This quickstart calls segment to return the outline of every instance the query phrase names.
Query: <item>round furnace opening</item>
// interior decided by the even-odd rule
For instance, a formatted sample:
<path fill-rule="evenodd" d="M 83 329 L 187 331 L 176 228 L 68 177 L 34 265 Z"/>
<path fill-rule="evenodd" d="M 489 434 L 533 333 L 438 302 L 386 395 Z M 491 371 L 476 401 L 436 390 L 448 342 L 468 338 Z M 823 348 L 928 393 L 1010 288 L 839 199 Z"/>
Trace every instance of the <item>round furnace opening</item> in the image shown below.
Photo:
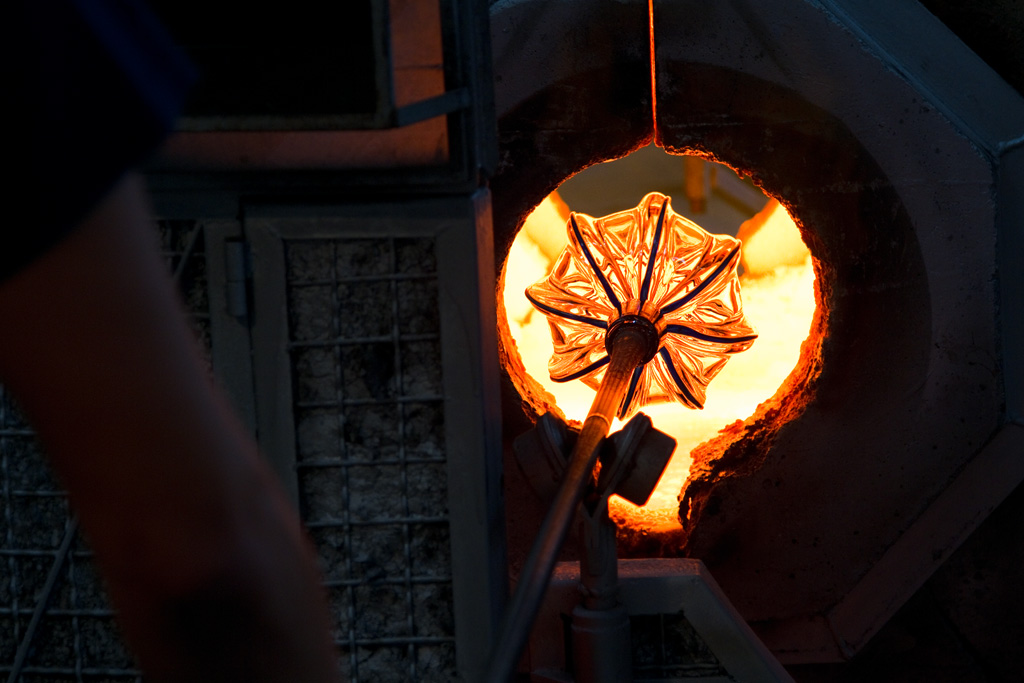
<path fill-rule="evenodd" d="M 521 363 L 522 372 L 508 371 L 524 400 L 538 414 L 552 409 L 571 422 L 582 423 L 596 392 L 581 381 L 559 383 L 551 380 L 546 367 L 553 348 L 547 319 L 526 300 L 524 288 L 547 276 L 555 260 L 567 242 L 566 226 L 570 211 L 599 216 L 631 208 L 650 190 L 671 196 L 673 209 L 714 234 L 729 234 L 742 240 L 741 281 L 744 312 L 759 336 L 751 349 L 733 356 L 709 386 L 703 410 L 691 410 L 678 403 L 651 404 L 642 409 L 660 430 L 672 436 L 677 444 L 670 464 L 647 504 L 641 509 L 622 499 L 613 498 L 611 512 L 616 521 L 636 532 L 669 532 L 680 528 L 677 499 L 692 466 L 691 450 L 715 436 L 720 430 L 753 415 L 760 404 L 777 394 L 798 363 L 802 344 L 807 339 L 815 311 L 814 272 L 811 255 L 785 208 L 726 166 L 689 156 L 675 156 L 651 145 L 618 160 L 593 165 L 565 181 L 533 210 L 521 225 L 502 270 L 503 325 L 508 333 L 506 364 Z M 622 427 L 617 420 L 612 431 Z"/>

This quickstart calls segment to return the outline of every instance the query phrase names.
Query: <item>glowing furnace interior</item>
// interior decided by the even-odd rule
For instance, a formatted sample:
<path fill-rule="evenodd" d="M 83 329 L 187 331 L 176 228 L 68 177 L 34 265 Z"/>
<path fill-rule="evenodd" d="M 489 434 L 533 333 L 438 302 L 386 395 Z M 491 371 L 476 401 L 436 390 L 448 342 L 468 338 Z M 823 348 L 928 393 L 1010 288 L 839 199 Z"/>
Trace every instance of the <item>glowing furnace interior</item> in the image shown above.
<path fill-rule="evenodd" d="M 788 212 L 775 200 L 755 192 L 751 185 L 738 200 L 728 189 L 744 183 L 728 168 L 689 157 L 672 157 L 650 147 L 638 153 L 661 164 L 675 164 L 676 173 L 661 179 L 656 189 L 673 196 L 673 206 L 710 232 L 732 234 L 742 241 L 741 281 L 744 312 L 759 336 L 751 349 L 732 358 L 709 386 L 704 410 L 690 410 L 676 403 L 654 404 L 643 408 L 660 430 L 674 437 L 678 443 L 671 462 L 644 510 L 618 498 L 613 499 L 611 514 L 618 522 L 655 531 L 678 525 L 677 497 L 690 471 L 692 449 L 716 435 L 722 428 L 752 415 L 757 406 L 774 395 L 797 364 L 802 343 L 808 336 L 815 308 L 814 274 L 811 256 Z M 553 349 L 546 317 L 534 310 L 523 293 L 527 286 L 546 276 L 566 242 L 566 224 L 571 210 L 591 213 L 593 207 L 609 207 L 609 212 L 632 207 L 644 193 L 632 187 L 637 159 L 628 157 L 584 170 L 542 201 L 525 221 L 512 246 L 504 271 L 504 306 L 510 333 L 527 374 L 552 396 L 558 409 L 571 421 L 582 422 L 596 392 L 581 382 L 557 383 L 550 379 L 546 368 Z M 593 184 L 600 196 L 586 200 L 587 175 L 603 175 Z"/>

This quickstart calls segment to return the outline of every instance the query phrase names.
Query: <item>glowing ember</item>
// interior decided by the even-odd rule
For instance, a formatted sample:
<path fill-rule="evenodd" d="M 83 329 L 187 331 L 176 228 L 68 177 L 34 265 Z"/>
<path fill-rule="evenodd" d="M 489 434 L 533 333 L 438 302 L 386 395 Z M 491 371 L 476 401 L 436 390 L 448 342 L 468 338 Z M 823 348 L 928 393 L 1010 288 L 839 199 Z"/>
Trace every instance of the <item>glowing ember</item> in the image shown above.
<path fill-rule="evenodd" d="M 703 411 L 691 411 L 670 403 L 644 407 L 657 428 L 675 437 L 678 443 L 673 459 L 647 506 L 641 511 L 625 501 L 614 500 L 613 515 L 648 529 L 676 525 L 677 496 L 690 469 L 690 451 L 728 425 L 751 415 L 760 403 L 771 397 L 796 365 L 803 340 L 807 337 L 814 311 L 813 274 L 810 256 L 793 221 L 777 202 L 769 200 L 764 209 L 740 228 L 739 236 L 744 242 L 743 274 L 741 278 L 745 316 L 758 331 L 758 339 L 748 352 L 734 356 L 708 388 Z M 558 406 L 570 420 L 583 420 L 596 392 L 581 382 L 556 383 L 549 379 L 547 365 L 553 350 L 546 317 L 531 308 L 523 293 L 523 288 L 551 271 L 555 256 L 566 243 L 566 224 L 570 209 L 553 193 L 528 217 L 511 250 L 506 266 L 505 300 L 510 330 L 528 374 L 555 397 Z"/>

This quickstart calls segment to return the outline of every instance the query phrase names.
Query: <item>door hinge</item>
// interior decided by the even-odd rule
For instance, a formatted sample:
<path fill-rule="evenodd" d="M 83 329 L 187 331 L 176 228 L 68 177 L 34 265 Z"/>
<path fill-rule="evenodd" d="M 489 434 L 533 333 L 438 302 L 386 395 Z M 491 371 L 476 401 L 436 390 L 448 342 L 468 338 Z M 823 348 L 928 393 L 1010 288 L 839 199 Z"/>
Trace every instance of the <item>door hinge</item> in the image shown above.
<path fill-rule="evenodd" d="M 225 266 L 226 308 L 228 314 L 245 323 L 249 320 L 249 306 L 251 271 L 250 249 L 248 242 L 241 240 L 230 240 L 225 243 Z"/>

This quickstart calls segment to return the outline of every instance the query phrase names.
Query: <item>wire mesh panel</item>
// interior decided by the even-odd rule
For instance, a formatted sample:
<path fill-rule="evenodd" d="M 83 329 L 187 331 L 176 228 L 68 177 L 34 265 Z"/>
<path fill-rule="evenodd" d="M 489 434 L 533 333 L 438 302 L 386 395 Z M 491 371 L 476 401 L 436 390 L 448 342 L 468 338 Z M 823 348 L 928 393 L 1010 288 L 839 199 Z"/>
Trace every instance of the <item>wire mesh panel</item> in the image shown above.
<path fill-rule="evenodd" d="M 296 461 L 300 510 L 320 554 L 335 621 L 335 636 L 351 680 L 449 681 L 455 678 L 454 629 L 437 282 L 432 238 L 384 238 L 380 239 L 315 239 L 286 241 L 290 353 L 293 373 L 296 434 Z"/>
<path fill-rule="evenodd" d="M 0 672 L 10 679 L 13 670 L 17 680 L 26 683 L 40 681 L 134 681 L 139 677 L 114 625 L 113 614 L 92 565 L 91 555 L 77 534 L 62 491 L 52 477 L 35 437 L 7 393 L 0 387 L 0 489 L 3 497 L 0 523 Z"/>
<path fill-rule="evenodd" d="M 681 681 L 697 679 L 706 680 L 711 677 L 720 677 L 722 681 L 735 681 L 726 671 L 700 635 L 681 612 L 671 614 L 637 615 L 630 617 L 630 628 L 634 681 Z"/>
<path fill-rule="evenodd" d="M 252 343 L 259 443 L 289 488 L 315 544 L 325 576 L 342 668 L 352 681 L 479 681 L 502 607 L 506 578 L 500 494 L 501 451 L 489 217 L 486 194 L 474 198 L 409 199 L 381 204 L 348 204 L 310 208 L 267 205 L 247 208 L 243 229 L 251 249 L 253 312 Z"/>
<path fill-rule="evenodd" d="M 177 284 L 189 315 L 190 323 L 208 360 L 212 344 L 211 337 L 211 319 L 206 252 L 206 231 L 201 223 L 194 220 L 163 220 L 158 222 L 161 253 Z"/>
<path fill-rule="evenodd" d="M 389 235 L 360 220 L 361 237 L 341 238 L 299 228 L 300 239 L 274 237 L 269 259 L 266 240 L 253 242 L 252 267 L 273 260 L 278 271 L 253 276 L 253 300 L 278 291 L 274 306 L 245 310 L 247 284 L 239 280 L 250 268 L 240 224 L 233 222 L 161 221 L 160 236 L 166 263 L 176 278 L 209 361 L 256 430 L 262 448 L 299 505 L 321 557 L 344 666 L 353 681 L 425 681 L 476 680 L 500 609 L 505 572 L 499 499 L 500 450 L 492 314 L 488 312 L 493 274 L 477 257 L 491 254 L 479 200 L 423 203 L 442 215 Z M 53 480 L 31 430 L 0 388 L 0 673 L 11 682 L 137 681 L 142 679 L 116 630 L 114 616 L 59 486 Z M 267 356 L 260 351 L 269 325 L 282 350 Z"/>
<path fill-rule="evenodd" d="M 142 679 L 118 632 L 109 602 L 92 561 L 92 554 L 77 532 L 77 525 L 68 508 L 65 495 L 53 477 L 34 432 L 18 410 L 11 396 L 0 386 L 0 675 L 12 683 L 138 681 Z M 159 221 L 161 250 L 188 306 L 194 331 L 209 355 L 209 312 L 202 226 L 195 221 Z"/>

